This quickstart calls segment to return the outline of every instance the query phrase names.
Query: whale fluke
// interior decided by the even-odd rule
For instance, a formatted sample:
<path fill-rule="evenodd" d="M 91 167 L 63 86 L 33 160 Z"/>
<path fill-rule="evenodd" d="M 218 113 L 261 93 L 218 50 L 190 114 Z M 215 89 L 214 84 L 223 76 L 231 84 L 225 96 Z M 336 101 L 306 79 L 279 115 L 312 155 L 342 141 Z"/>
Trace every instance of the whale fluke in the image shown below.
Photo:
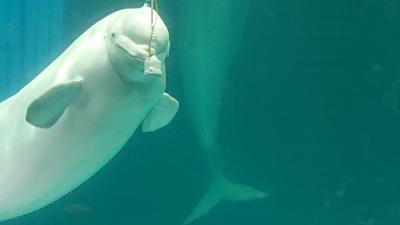
<path fill-rule="evenodd" d="M 205 215 L 221 201 L 244 201 L 256 199 L 264 198 L 268 196 L 268 194 L 257 189 L 251 186 L 231 182 L 226 178 L 222 176 L 218 176 L 213 179 L 209 186 L 207 190 L 201 198 L 197 205 L 185 221 L 184 225 L 190 224 L 201 217 Z"/>

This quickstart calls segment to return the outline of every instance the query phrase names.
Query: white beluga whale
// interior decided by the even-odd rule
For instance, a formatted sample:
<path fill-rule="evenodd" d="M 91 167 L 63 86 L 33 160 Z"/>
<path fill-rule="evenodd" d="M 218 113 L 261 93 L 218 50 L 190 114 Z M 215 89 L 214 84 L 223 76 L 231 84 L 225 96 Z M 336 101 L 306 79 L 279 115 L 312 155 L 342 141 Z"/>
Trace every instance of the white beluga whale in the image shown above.
<path fill-rule="evenodd" d="M 166 83 L 165 60 L 169 53 L 169 33 L 163 21 L 153 9 L 146 5 L 140 8 L 120 10 L 99 21 L 83 34 L 40 74 L 16 94 L 0 103 L 0 221 L 11 219 L 37 210 L 53 202 L 77 187 L 104 166 L 125 144 L 140 125 L 145 132 L 154 131 L 168 124 L 176 114 L 179 106 L 177 101 L 165 92 Z"/>
<path fill-rule="evenodd" d="M 233 182 L 225 177 L 222 169 L 221 144 L 219 140 L 219 120 L 224 91 L 224 85 L 234 73 L 230 72 L 230 68 L 243 33 L 246 16 L 246 2 L 237 3 L 231 0 L 204 0 L 200 1 L 188 0 L 181 3 L 180 17 L 179 21 L 180 37 L 185 41 L 177 42 L 180 53 L 180 72 L 183 82 L 185 102 L 189 110 L 195 132 L 201 146 L 204 151 L 205 158 L 211 173 L 211 180 L 207 189 L 184 223 L 189 224 L 205 215 L 221 201 L 240 201 L 264 198 L 267 194 L 251 186 Z M 251 71 L 244 76 L 248 79 L 251 75 Z M 255 48 L 260 47 L 255 44 Z"/>

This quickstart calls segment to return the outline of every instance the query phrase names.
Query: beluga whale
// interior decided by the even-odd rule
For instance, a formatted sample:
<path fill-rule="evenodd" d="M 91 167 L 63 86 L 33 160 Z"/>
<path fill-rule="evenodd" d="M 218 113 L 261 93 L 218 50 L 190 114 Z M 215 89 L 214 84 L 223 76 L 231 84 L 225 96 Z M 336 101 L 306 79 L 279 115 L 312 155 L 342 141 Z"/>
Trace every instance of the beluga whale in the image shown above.
<path fill-rule="evenodd" d="M 168 124 L 173 119 L 179 108 L 178 101 L 165 92 L 166 84 L 165 61 L 169 53 L 170 42 L 167 27 L 153 8 L 146 4 L 142 7 L 116 11 L 93 25 L 76 40 L 53 62 L 34 79 L 14 95 L 0 103 L 0 221 L 8 220 L 37 210 L 55 201 L 71 191 L 93 175 L 118 153 L 139 126 L 145 132 L 152 132 Z"/>
<path fill-rule="evenodd" d="M 219 203 L 223 201 L 234 202 L 265 198 L 268 194 L 251 186 L 232 181 L 226 177 L 222 167 L 222 151 L 224 147 L 219 138 L 220 127 L 219 123 L 224 92 L 224 86 L 235 73 L 230 69 L 242 37 L 245 33 L 244 26 L 246 22 L 248 3 L 243 1 L 239 3 L 231 0 L 204 0 L 200 1 L 194 0 L 185 0 L 180 5 L 179 25 L 180 35 L 184 41 L 177 42 L 180 59 L 180 73 L 182 77 L 185 103 L 188 109 L 197 138 L 201 147 L 204 151 L 205 159 L 211 174 L 211 179 L 205 192 L 183 224 L 189 224 L 205 215 Z M 247 79 L 251 74 L 246 74 Z"/>

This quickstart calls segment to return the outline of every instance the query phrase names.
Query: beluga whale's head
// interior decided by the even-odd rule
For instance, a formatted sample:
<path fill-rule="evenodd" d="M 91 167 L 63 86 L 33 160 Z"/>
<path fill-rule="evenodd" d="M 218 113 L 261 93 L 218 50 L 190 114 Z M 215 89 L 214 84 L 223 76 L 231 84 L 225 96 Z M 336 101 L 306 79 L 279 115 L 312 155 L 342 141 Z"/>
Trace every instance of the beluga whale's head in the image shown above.
<path fill-rule="evenodd" d="M 109 30 L 107 36 L 107 52 L 109 60 L 116 71 L 123 80 L 130 82 L 147 82 L 156 79 L 162 78 L 165 74 L 165 60 L 169 53 L 169 34 L 166 26 L 156 11 L 146 5 L 142 7 L 130 10 L 123 14 L 112 26 Z"/>

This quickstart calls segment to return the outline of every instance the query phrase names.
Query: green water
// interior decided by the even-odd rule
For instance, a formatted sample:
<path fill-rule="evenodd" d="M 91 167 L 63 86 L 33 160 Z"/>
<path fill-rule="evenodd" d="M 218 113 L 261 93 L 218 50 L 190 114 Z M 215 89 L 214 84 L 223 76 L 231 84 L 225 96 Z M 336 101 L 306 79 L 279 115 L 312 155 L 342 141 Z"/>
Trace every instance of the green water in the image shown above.
<path fill-rule="evenodd" d="M 227 174 L 244 183 L 253 185 L 271 195 L 266 199 L 239 203 L 223 202 L 193 225 L 400 225 L 400 0 L 339 0 L 335 1 L 299 0 L 254 0 L 249 1 L 237 1 L 237 4 L 249 4 L 249 14 L 241 41 L 229 70 L 232 74 L 226 82 L 220 121 L 220 140 Z M 167 64 L 168 76 L 167 91 L 181 101 L 180 113 L 169 126 L 150 134 L 136 133 L 121 152 L 98 173 L 78 188 L 58 201 L 37 212 L 3 223 L 7 225 L 171 225 L 182 224 L 206 188 L 209 176 L 183 97 L 183 88 L 178 68 L 180 62 L 178 53 L 186 46 L 177 24 L 182 18 L 176 18 L 182 1 L 159 0 L 161 14 L 170 31 L 171 39 L 171 54 Z M 96 21 L 117 9 L 142 5 L 139 1 L 67 0 L 64 4 L 64 33 L 59 47 L 65 47 Z M 44 56 L 42 63 L 51 62 L 54 58 Z M 21 85 L 11 81 L 7 85 Z"/>

